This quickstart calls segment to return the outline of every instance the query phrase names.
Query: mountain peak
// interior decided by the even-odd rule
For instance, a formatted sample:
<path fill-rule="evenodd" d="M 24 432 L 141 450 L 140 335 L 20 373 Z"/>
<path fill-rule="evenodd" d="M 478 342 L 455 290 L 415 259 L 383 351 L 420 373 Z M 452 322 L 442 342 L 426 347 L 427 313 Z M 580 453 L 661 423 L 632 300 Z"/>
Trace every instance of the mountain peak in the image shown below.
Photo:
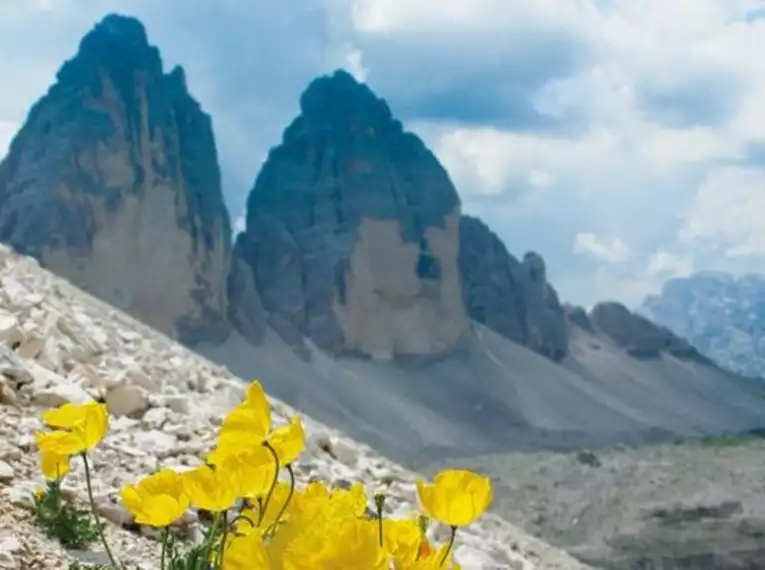
<path fill-rule="evenodd" d="M 322 348 L 334 352 L 355 352 L 385 359 L 398 355 L 425 356 L 450 349 L 470 326 L 462 306 L 457 271 L 460 205 L 456 189 L 438 160 L 415 135 L 403 131 L 400 122 L 394 120 L 387 103 L 343 70 L 313 80 L 300 98 L 301 113 L 286 130 L 281 145 L 272 148 L 248 198 L 246 231 L 237 241 L 236 254 L 250 266 L 269 316 L 290 339 L 306 336 Z M 254 299 L 236 295 L 246 305 L 254 305 Z M 246 272 L 236 282 L 247 283 L 250 279 Z"/>
<path fill-rule="evenodd" d="M 316 78 L 309 85 L 300 97 L 300 107 L 303 120 L 312 124 L 317 122 L 326 127 L 343 127 L 353 125 L 360 129 L 371 127 L 381 127 L 393 123 L 392 113 L 385 100 L 376 96 L 369 86 L 358 81 L 347 71 L 338 68 L 334 73 Z M 400 131 L 400 123 L 395 122 Z"/>
<path fill-rule="evenodd" d="M 33 107 L 0 166 L 0 238 L 108 302 L 137 315 L 166 334 L 191 342 L 208 333 L 217 338 L 227 330 L 224 320 L 226 301 L 225 285 L 230 249 L 230 224 L 223 200 L 211 120 L 186 90 L 185 74 L 180 67 L 164 75 L 159 49 L 149 44 L 144 25 L 135 18 L 111 13 L 92 28 L 81 41 L 77 54 L 62 66 L 55 83 Z M 158 281 L 167 284 L 167 293 L 155 286 Z"/>
<path fill-rule="evenodd" d="M 109 14 L 94 26 L 81 40 L 77 54 L 62 66 L 57 76 L 60 83 L 67 84 L 92 83 L 98 73 L 106 73 L 116 79 L 130 75 L 130 71 L 140 69 L 153 76 L 162 76 L 162 61 L 158 49 L 150 44 L 144 25 L 137 18 L 116 14 Z"/>

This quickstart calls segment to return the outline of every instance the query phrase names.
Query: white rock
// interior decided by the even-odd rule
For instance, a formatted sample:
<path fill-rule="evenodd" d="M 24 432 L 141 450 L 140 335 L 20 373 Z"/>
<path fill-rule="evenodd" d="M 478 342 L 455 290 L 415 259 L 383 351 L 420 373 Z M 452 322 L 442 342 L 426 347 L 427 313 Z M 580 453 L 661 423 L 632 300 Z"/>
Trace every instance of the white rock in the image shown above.
<path fill-rule="evenodd" d="M 150 429 L 157 429 L 162 427 L 168 420 L 170 412 L 167 408 L 161 407 L 149 409 L 144 415 L 141 420 L 142 425 Z"/>
<path fill-rule="evenodd" d="M 63 378 L 62 383 L 53 385 L 48 388 L 44 388 L 34 392 L 33 401 L 37 404 L 48 407 L 56 407 L 69 402 L 79 404 L 88 402 L 93 399 L 88 393 L 75 383 L 66 384 Z"/>
<path fill-rule="evenodd" d="M 3 460 L 0 460 L 0 482 L 6 483 L 10 481 L 14 478 L 14 471 L 12 467 L 7 463 Z"/>
<path fill-rule="evenodd" d="M 3 377 L 0 377 L 0 405 L 4 405 L 15 406 L 19 404 L 19 398 L 14 389 L 10 386 L 4 381 Z"/>
<path fill-rule="evenodd" d="M 170 408 L 174 412 L 181 414 L 188 414 L 189 410 L 189 399 L 187 396 L 178 394 L 180 395 L 173 395 L 165 397 L 164 401 L 166 406 Z"/>
<path fill-rule="evenodd" d="M 9 380 L 13 381 L 16 386 L 19 386 L 32 383 L 35 379 L 26 363 L 21 360 L 11 349 L 3 345 L 0 345 L 0 375 L 4 376 Z"/>
<path fill-rule="evenodd" d="M 17 318 L 13 314 L 3 313 L 0 316 L 0 342 L 10 346 L 14 344 L 20 344 L 24 342 L 25 336 L 19 325 Z"/>
<path fill-rule="evenodd" d="M 149 400 L 145 392 L 140 387 L 125 385 L 123 384 L 108 392 L 105 399 L 110 413 L 116 416 L 121 416 L 140 417 L 149 408 Z"/>
<path fill-rule="evenodd" d="M 337 460 L 350 467 L 355 466 L 358 461 L 358 457 L 353 448 L 345 444 L 341 441 L 335 440 L 332 445 L 332 450 Z"/>
<path fill-rule="evenodd" d="M 35 359 L 41 352 L 45 343 L 45 339 L 38 337 L 32 337 L 27 339 L 20 345 L 16 351 L 21 358 L 28 359 Z"/>
<path fill-rule="evenodd" d="M 136 447 L 149 454 L 152 454 L 158 457 L 165 457 L 173 453 L 178 442 L 176 437 L 170 434 L 157 430 L 152 430 L 148 431 L 143 431 L 133 434 L 133 441 Z"/>
<path fill-rule="evenodd" d="M 133 517 L 131 513 L 121 505 L 107 500 L 102 500 L 96 503 L 96 509 L 97 513 L 110 521 L 118 525 L 124 525 L 129 524 L 133 521 Z"/>
<path fill-rule="evenodd" d="M 11 503 L 17 506 L 28 508 L 34 504 L 34 492 L 36 488 L 36 485 L 30 481 L 24 481 L 8 488 L 6 492 L 8 498 Z"/>
<path fill-rule="evenodd" d="M 141 369 L 134 365 L 126 371 L 126 375 L 128 382 L 141 387 L 153 394 L 161 388 L 159 382 L 145 374 Z"/>
<path fill-rule="evenodd" d="M 24 549 L 23 544 L 19 538 L 14 534 L 8 533 L 9 534 L 0 535 L 0 569 L 7 570 L 15 570 L 21 566 L 17 556 Z"/>

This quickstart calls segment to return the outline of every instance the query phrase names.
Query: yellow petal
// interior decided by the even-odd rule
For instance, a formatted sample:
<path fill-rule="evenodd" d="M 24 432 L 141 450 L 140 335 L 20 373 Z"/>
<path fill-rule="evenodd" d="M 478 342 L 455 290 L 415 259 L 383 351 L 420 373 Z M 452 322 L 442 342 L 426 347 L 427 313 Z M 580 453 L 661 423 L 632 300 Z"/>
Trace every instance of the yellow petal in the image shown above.
<path fill-rule="evenodd" d="M 87 449 L 82 438 L 78 432 L 56 431 L 50 432 L 36 432 L 35 435 L 40 452 L 53 455 L 66 456 L 72 456 L 83 452 Z"/>
<path fill-rule="evenodd" d="M 213 469 L 208 466 L 204 465 L 182 474 L 184 493 L 196 507 L 213 512 L 221 512 L 231 507 L 237 499 L 237 486 L 232 473 L 220 468 Z"/>
<path fill-rule="evenodd" d="M 120 491 L 120 498 L 123 505 L 135 516 L 143 511 L 142 503 L 142 499 L 135 487 L 131 485 L 125 485 Z"/>
<path fill-rule="evenodd" d="M 48 410 L 42 414 L 42 420 L 48 427 L 55 428 L 70 429 L 76 424 L 83 421 L 85 417 L 85 411 L 78 405 L 71 403 L 67 403 L 57 408 Z"/>
<path fill-rule="evenodd" d="M 249 441 L 250 445 L 256 445 L 264 441 L 271 428 L 271 420 L 270 413 L 264 413 L 262 409 L 250 407 L 247 402 L 243 403 L 231 410 L 224 419 L 221 428 L 221 440 L 227 437 L 238 438 L 243 442 Z"/>
<path fill-rule="evenodd" d="M 299 416 L 293 416 L 288 425 L 280 427 L 273 431 L 269 438 L 270 443 L 277 453 L 281 465 L 292 464 L 303 452 L 305 445 L 305 433 Z"/>
<path fill-rule="evenodd" d="M 136 523 L 157 527 L 164 527 L 170 525 L 181 517 L 185 511 L 185 506 L 167 495 L 158 495 L 150 497 L 143 501 L 141 512 L 136 517 Z"/>
<path fill-rule="evenodd" d="M 417 483 L 417 490 L 422 508 L 428 515 L 444 524 L 459 527 L 471 524 L 485 512 L 492 500 L 492 488 L 490 479 L 464 470 L 444 470 L 436 475 L 433 484 L 426 484 L 421 479 Z"/>
<path fill-rule="evenodd" d="M 46 480 L 51 481 L 56 481 L 62 479 L 70 470 L 69 456 L 65 455 L 61 455 L 48 451 L 46 452 L 41 452 L 41 470 Z"/>
<path fill-rule="evenodd" d="M 82 426 L 82 437 L 87 449 L 91 448 L 98 444 L 106 434 L 108 427 L 108 412 L 107 405 L 94 401 L 83 405 L 85 412 L 85 418 L 83 422 L 74 427 Z"/>

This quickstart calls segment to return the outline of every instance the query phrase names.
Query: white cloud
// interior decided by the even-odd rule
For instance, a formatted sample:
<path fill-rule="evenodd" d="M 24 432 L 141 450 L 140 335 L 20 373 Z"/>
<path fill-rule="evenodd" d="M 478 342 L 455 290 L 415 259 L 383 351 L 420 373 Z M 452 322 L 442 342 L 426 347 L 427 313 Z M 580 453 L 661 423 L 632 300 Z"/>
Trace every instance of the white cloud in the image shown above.
<path fill-rule="evenodd" d="M 580 254 L 586 254 L 609 263 L 619 263 L 627 260 L 630 254 L 629 249 L 620 239 L 614 239 L 609 242 L 603 240 L 591 232 L 578 232 L 574 238 L 574 252 Z"/>
<path fill-rule="evenodd" d="M 232 226 L 233 234 L 237 234 L 244 231 L 246 228 L 246 220 L 245 215 L 238 215 L 234 220 Z"/>
<path fill-rule="evenodd" d="M 529 174 L 528 180 L 530 185 L 534 188 L 545 188 L 549 186 L 553 183 L 554 179 L 550 174 L 542 170 L 532 170 Z"/>
<path fill-rule="evenodd" d="M 678 235 L 679 241 L 687 246 L 696 242 L 706 243 L 713 242 L 719 244 L 729 256 L 743 256 L 751 254 L 765 254 L 765 225 L 762 220 L 765 209 L 765 170 L 761 169 L 734 167 L 711 169 L 700 186 L 690 206 L 683 214 L 683 225 Z"/>
<path fill-rule="evenodd" d="M 366 81 L 370 70 L 364 66 L 362 51 L 355 47 L 348 45 L 347 48 L 347 52 L 345 57 L 347 70 L 355 77 L 357 81 L 364 82 Z"/>
<path fill-rule="evenodd" d="M 659 276 L 663 278 L 682 277 L 689 275 L 694 271 L 694 265 L 693 260 L 665 251 L 661 250 L 656 252 L 650 257 L 647 268 L 647 274 L 652 277 Z"/>
<path fill-rule="evenodd" d="M 480 0 L 469 3 L 458 0 L 356 0 L 354 16 L 357 30 L 396 42 L 421 29 L 429 41 L 449 46 L 471 34 L 485 38 L 487 59 L 498 47 L 491 33 L 497 29 L 516 30 L 523 25 L 563 30 L 580 38 L 591 59 L 568 74 L 553 76 L 533 95 L 534 108 L 543 115 L 575 127 L 544 131 L 506 129 L 497 124 L 447 124 L 437 120 L 412 124 L 447 167 L 468 209 L 484 212 L 512 250 L 518 241 L 531 242 L 563 265 L 550 265 L 551 278 L 560 280 L 563 298 L 630 297 L 657 286 L 665 277 L 710 267 L 715 249 L 740 258 L 739 267 L 746 267 L 748 256 L 765 253 L 765 225 L 759 221 L 765 211 L 765 165 L 746 164 L 752 143 L 765 143 L 765 19 L 746 22 L 748 12 L 765 8 L 763 0 L 615 0 L 607 3 L 578 0 Z M 602 266 L 598 278 L 571 254 L 571 237 L 583 226 L 592 230 L 575 236 L 575 251 L 620 267 Z M 543 199 L 529 199 L 530 190 L 544 188 Z M 758 270 L 753 258 L 748 262 L 750 270 Z M 619 234 L 621 241 L 600 238 Z"/>
<path fill-rule="evenodd" d="M 620 154 L 617 150 L 620 143 L 616 134 L 603 129 L 592 131 L 580 139 L 569 139 L 539 134 L 523 134 L 504 131 L 492 127 L 476 128 L 419 124 L 412 128 L 420 132 L 457 182 L 463 197 L 468 197 L 472 194 L 485 195 L 496 195 L 522 187 L 548 186 L 563 174 L 581 170 L 585 167 L 620 160 Z"/>
<path fill-rule="evenodd" d="M 468 2 L 461 0 L 353 0 L 352 5 L 352 14 L 355 26 L 361 31 L 386 33 L 408 31 L 423 33 L 473 30 L 483 33 L 490 29 L 504 30 L 521 27 L 535 21 L 563 27 L 570 25 L 572 18 L 587 18 L 590 11 L 577 0 L 475 0 Z"/>

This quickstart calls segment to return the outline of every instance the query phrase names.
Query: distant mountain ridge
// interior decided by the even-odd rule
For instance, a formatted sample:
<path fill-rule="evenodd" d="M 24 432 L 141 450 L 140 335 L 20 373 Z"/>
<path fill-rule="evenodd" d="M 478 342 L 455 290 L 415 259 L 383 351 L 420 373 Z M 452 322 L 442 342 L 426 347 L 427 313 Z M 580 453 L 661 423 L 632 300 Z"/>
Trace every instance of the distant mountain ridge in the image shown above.
<path fill-rule="evenodd" d="M 530 251 L 518 260 L 482 221 L 462 215 L 457 190 L 437 158 L 416 135 L 405 130 L 384 100 L 343 70 L 315 79 L 300 96 L 300 112 L 269 155 L 249 193 L 246 226 L 231 248 L 229 215 L 224 206 L 211 119 L 187 91 L 182 69 L 164 73 L 158 50 L 149 44 L 142 24 L 133 18 L 110 14 L 84 37 L 76 57 L 65 63 L 50 91 L 35 105 L 0 166 L 0 239 L 86 290 L 223 363 L 243 377 L 259 376 L 275 396 L 397 458 L 440 457 L 513 448 L 570 447 L 747 430 L 765 426 L 765 401 L 752 386 L 722 370 L 677 336 L 617 303 L 600 303 L 589 312 L 561 303 L 539 255 Z"/>
<path fill-rule="evenodd" d="M 724 367 L 746 376 L 765 378 L 765 275 L 751 275 L 737 277 L 721 272 L 700 272 L 688 277 L 671 279 L 664 286 L 660 294 L 647 296 L 640 308 L 646 315 L 685 338 L 701 352 Z"/>

